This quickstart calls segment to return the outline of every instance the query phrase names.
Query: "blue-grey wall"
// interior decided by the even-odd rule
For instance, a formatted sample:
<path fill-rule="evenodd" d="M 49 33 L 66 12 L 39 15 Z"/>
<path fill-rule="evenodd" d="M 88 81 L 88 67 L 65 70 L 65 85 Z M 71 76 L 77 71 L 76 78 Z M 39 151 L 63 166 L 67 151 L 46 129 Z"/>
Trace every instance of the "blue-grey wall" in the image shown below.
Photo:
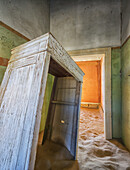
<path fill-rule="evenodd" d="M 25 36 L 30 39 L 33 39 L 39 36 L 44 34 L 50 30 L 50 11 L 49 0 L 0 0 L 0 21 L 1 21 L 15 30 L 19 32 Z"/>
<path fill-rule="evenodd" d="M 120 25 L 121 21 L 120 16 L 120 0 L 51 0 L 50 9 L 50 30 L 63 46 L 66 50 L 88 49 L 91 48 L 107 47 L 109 46 L 111 47 L 120 46 Z"/>

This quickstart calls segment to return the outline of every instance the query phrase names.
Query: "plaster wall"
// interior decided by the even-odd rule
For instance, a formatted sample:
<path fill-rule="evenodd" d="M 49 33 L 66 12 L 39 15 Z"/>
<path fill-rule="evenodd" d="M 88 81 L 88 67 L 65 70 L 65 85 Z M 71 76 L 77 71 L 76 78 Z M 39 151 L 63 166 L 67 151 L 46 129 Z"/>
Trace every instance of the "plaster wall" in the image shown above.
<path fill-rule="evenodd" d="M 49 1 L 47 0 L 5 0 L 0 0 L 0 21 L 1 21 L 15 30 L 19 32 L 25 36 L 30 39 L 32 39 L 44 34 L 44 33 L 49 32 L 50 28 L 50 16 L 49 11 L 50 13 L 49 6 Z"/>
<path fill-rule="evenodd" d="M 55 0 L 51 0 L 50 9 L 50 30 L 63 46 L 66 50 L 85 49 L 102 47 L 115 46 L 120 46 L 120 0 L 86 0 Z"/>
<path fill-rule="evenodd" d="M 124 43 L 124 42 L 128 37 L 129 35 L 130 37 L 130 0 L 123 0 L 121 1 L 122 11 L 122 43 Z"/>
<path fill-rule="evenodd" d="M 85 74 L 83 78 L 82 93 L 81 102 L 87 102 L 96 103 L 100 103 L 101 97 L 101 68 L 100 61 L 79 61 L 81 62 L 76 62 L 78 65 L 82 70 Z"/>
<path fill-rule="evenodd" d="M 4 74 L 6 70 L 6 65 L 3 65 L 2 60 L 4 61 L 6 58 L 7 62 L 10 58 L 11 54 L 11 49 L 28 41 L 20 37 L 11 31 L 7 29 L 0 25 L 0 56 L 1 60 L 0 65 L 0 84 L 1 84 Z"/>
<path fill-rule="evenodd" d="M 49 107 L 51 95 L 52 89 L 53 88 L 54 76 L 53 76 L 50 74 L 48 74 L 46 87 L 45 92 L 44 101 L 42 109 L 41 121 L 40 128 L 40 132 L 44 131 L 47 117 L 47 115 Z"/>
<path fill-rule="evenodd" d="M 12 0 L 0 0 L 0 20 L 22 34 L 31 39 L 41 35 L 51 30 L 51 31 L 65 48 L 67 50 L 84 49 L 102 47 L 110 46 L 112 47 L 116 46 L 120 46 L 120 28 L 121 24 L 120 19 L 120 0 L 68 0 L 64 1 L 58 0 L 51 0 L 50 15 L 49 19 L 49 4 L 47 0 L 24 0 L 20 1 Z M 121 49 L 113 49 L 112 52 L 112 108 L 113 130 L 113 137 L 121 137 L 121 130 L 122 132 L 123 140 L 127 147 L 130 149 L 129 143 L 130 139 L 130 129 L 129 124 L 130 112 L 129 108 L 130 104 L 129 83 L 129 59 L 130 55 L 129 51 L 130 47 L 128 40 L 127 42 Z M 27 41 L 23 39 L 5 29 L 0 26 L 0 57 L 10 59 L 10 52 L 12 48 Z M 122 43 L 127 39 L 130 34 L 130 17 L 129 13 L 130 9 L 130 0 L 121 0 L 122 9 Z M 121 82 L 120 77 L 121 61 L 122 63 L 122 128 L 121 125 Z M 0 84 L 6 69 L 6 66 L 0 66 Z"/>
<path fill-rule="evenodd" d="M 123 0 L 121 1 L 122 9 L 122 43 L 126 42 L 125 43 L 121 48 L 121 58 L 122 76 L 122 138 L 124 143 L 129 150 L 130 150 L 130 37 L 129 39 L 130 33 L 130 1 L 128 0 Z"/>
<path fill-rule="evenodd" d="M 122 61 L 121 59 L 122 63 L 122 135 L 123 141 L 127 148 L 130 150 L 130 39 L 129 39 L 122 48 L 121 50 L 122 56 L 121 55 Z"/>
<path fill-rule="evenodd" d="M 112 49 L 111 54 L 111 62 L 112 66 L 111 64 L 112 72 L 111 71 L 112 79 L 112 88 L 111 92 L 112 96 L 112 121 L 113 137 L 116 138 L 120 138 L 122 134 L 121 133 L 122 129 L 120 128 L 122 128 L 121 115 L 121 73 L 120 75 L 121 69 L 121 52 L 120 48 L 116 49 Z"/>

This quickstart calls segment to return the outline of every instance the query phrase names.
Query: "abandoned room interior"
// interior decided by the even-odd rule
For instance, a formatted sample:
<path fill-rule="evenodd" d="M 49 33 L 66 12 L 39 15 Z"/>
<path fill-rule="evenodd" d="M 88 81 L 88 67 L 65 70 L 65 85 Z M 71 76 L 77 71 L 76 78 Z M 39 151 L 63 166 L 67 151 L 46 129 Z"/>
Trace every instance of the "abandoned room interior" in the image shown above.
<path fill-rule="evenodd" d="M 130 0 L 0 0 L 0 137 L 0 170 L 77 170 L 130 170 Z"/>

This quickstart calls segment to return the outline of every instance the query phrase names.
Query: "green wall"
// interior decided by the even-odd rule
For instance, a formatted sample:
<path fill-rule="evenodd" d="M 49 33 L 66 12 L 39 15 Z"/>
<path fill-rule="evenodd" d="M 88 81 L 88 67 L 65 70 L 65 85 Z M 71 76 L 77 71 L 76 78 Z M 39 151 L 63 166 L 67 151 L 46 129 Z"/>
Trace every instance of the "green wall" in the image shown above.
<path fill-rule="evenodd" d="M 130 75 L 130 40 L 128 40 L 126 44 L 120 49 L 112 49 L 112 116 L 113 136 L 115 138 L 119 138 L 122 136 L 124 142 L 127 147 L 130 151 L 130 98 L 130 76 L 127 75 Z M 26 42 L 28 41 L 24 39 L 7 29 L 2 26 L 0 26 L 0 57 L 9 59 L 11 55 L 11 49 L 17 46 Z M 43 131 L 44 129 L 47 116 L 48 108 L 50 100 L 51 92 L 53 84 L 54 78 L 54 77 L 49 74 L 48 76 L 46 89 L 43 107 L 42 110 L 41 123 L 40 127 L 40 131 Z M 5 66 L 0 66 L 0 84 L 1 84 L 6 68 Z M 120 72 L 122 66 L 122 80 L 121 82 Z M 121 92 L 121 85 L 122 87 L 122 95 Z M 121 94 L 122 96 L 122 101 L 121 98 Z M 122 113 L 121 111 L 122 108 Z"/>
<path fill-rule="evenodd" d="M 47 116 L 49 106 L 51 95 L 53 84 L 54 80 L 54 76 L 53 76 L 50 74 L 48 74 L 47 82 L 46 87 L 45 93 L 43 106 L 42 109 L 41 121 L 40 128 L 40 132 L 44 130 Z"/>
<path fill-rule="evenodd" d="M 121 136 L 121 78 L 120 74 L 121 66 L 121 49 L 119 48 L 117 49 L 112 49 L 111 58 L 112 70 L 111 74 L 112 76 L 112 124 L 113 134 L 113 138 L 120 138 Z"/>
<path fill-rule="evenodd" d="M 129 150 L 130 150 L 130 39 L 129 39 L 122 48 L 121 51 L 121 55 L 122 71 L 122 138 L 124 143 Z"/>
<path fill-rule="evenodd" d="M 10 59 L 11 53 L 11 49 L 24 43 L 28 41 L 26 40 L 21 37 L 17 35 L 11 31 L 0 25 L 0 57 Z M 1 84 L 6 68 L 5 66 L 1 66 L 0 64 L 0 84 Z"/>
<path fill-rule="evenodd" d="M 4 74 L 6 70 L 6 67 L 4 66 L 0 66 L 0 84 L 1 84 Z"/>
<path fill-rule="evenodd" d="M 120 48 L 122 49 L 112 49 L 112 118 L 113 134 L 113 138 L 119 138 L 121 137 L 126 147 L 130 150 L 130 39 Z M 120 69 L 121 71 L 121 77 L 120 74 Z"/>

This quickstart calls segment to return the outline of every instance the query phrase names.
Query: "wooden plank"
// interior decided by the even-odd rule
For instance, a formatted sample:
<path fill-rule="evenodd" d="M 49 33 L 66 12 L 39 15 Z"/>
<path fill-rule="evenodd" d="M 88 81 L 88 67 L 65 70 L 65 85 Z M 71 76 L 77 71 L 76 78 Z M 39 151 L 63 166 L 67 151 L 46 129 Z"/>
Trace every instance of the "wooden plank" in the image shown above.
<path fill-rule="evenodd" d="M 0 144 L 0 154 L 1 152 L 0 159 L 0 169 L 28 169 L 31 149 L 33 137 L 34 130 L 33 130 L 35 122 L 40 91 L 42 75 L 42 69 L 44 65 L 45 57 L 45 53 L 40 53 L 42 54 L 37 54 L 33 56 L 33 60 L 26 61 L 30 64 L 24 65 L 22 58 L 19 62 L 15 61 L 15 63 L 11 62 L 8 66 L 4 79 L 1 86 L 0 111 L 1 120 L 0 127 L 0 133 L 1 137 Z M 21 61 L 21 65 L 19 65 Z M 23 68 L 22 66 L 23 63 Z"/>
<path fill-rule="evenodd" d="M 48 42 L 49 46 L 48 45 L 48 50 L 51 54 L 53 59 L 59 64 L 67 71 L 78 81 L 79 81 L 83 82 L 83 78 L 84 74 L 82 70 L 78 67 L 77 66 L 77 65 L 69 55 L 60 44 L 51 33 L 49 36 Z"/>
<path fill-rule="evenodd" d="M 50 103 L 54 104 L 67 105 L 72 105 L 73 106 L 77 104 L 73 102 L 69 102 L 57 101 L 53 101 Z"/>
<path fill-rule="evenodd" d="M 55 92 L 54 101 L 51 102 L 55 104 L 55 109 L 53 110 L 54 114 L 54 117 L 52 127 L 51 140 L 55 142 L 59 143 L 67 147 L 67 148 L 72 154 L 74 157 L 74 150 L 73 152 L 71 146 L 72 140 L 72 136 L 76 136 L 71 133 L 73 133 L 73 129 L 72 131 L 74 125 L 73 122 L 74 122 L 73 120 L 76 115 L 73 114 L 75 113 L 74 111 L 77 106 L 77 105 L 75 102 L 76 90 L 76 86 L 77 84 L 75 79 L 70 77 L 65 77 L 67 78 L 58 78 L 56 87 Z M 75 130 L 74 134 L 76 132 Z M 76 125 L 75 126 L 76 128 Z"/>
<path fill-rule="evenodd" d="M 32 170 L 34 168 L 36 155 L 37 147 L 39 133 L 41 118 L 41 114 L 43 103 L 45 93 L 46 83 L 45 83 L 47 80 L 49 66 L 50 60 L 50 56 L 46 51 L 45 56 L 46 56 L 45 60 L 45 63 L 43 68 L 42 77 L 40 91 L 38 102 L 38 107 L 36 113 L 37 113 L 35 122 L 34 123 L 34 128 L 33 130 L 32 128 L 33 135 L 33 139 L 31 148 L 31 152 L 29 165 L 29 169 Z M 33 126 L 31 127 L 33 128 Z"/>
<path fill-rule="evenodd" d="M 56 78 L 56 79 L 52 96 L 52 101 L 60 101 L 62 105 L 56 104 L 50 104 L 51 108 L 51 115 L 49 119 L 50 121 L 49 123 L 53 121 L 53 125 L 54 129 L 51 134 L 51 129 L 49 134 L 52 135 L 51 138 L 56 141 L 60 138 L 63 144 L 74 154 L 71 147 L 71 137 L 73 132 L 72 129 L 74 116 L 75 104 L 74 106 L 76 89 L 77 85 L 76 80 L 83 80 L 83 73 L 71 58 L 65 51 L 61 45 L 57 42 L 51 34 L 47 34 L 16 48 L 12 50 L 12 55 L 10 60 L 2 83 L 0 89 L 0 154 L 0 169 L 17 169 L 15 170 L 24 169 L 33 169 L 34 167 L 36 152 L 36 148 L 38 140 L 38 133 L 39 131 L 41 114 L 46 84 L 50 61 L 50 56 L 59 65 L 54 67 L 54 61 L 51 70 L 60 76 L 74 76 L 72 77 L 60 78 Z M 62 125 L 57 123 L 57 119 L 61 121 Z M 55 67 L 60 69 L 58 74 L 58 69 L 54 71 Z M 64 102 L 72 105 L 63 105 Z M 63 121 L 60 119 L 63 118 Z"/>
<path fill-rule="evenodd" d="M 49 69 L 49 73 L 55 76 L 60 77 L 65 77 L 69 76 L 70 78 L 71 74 L 68 72 L 62 67 L 54 60 L 51 58 L 50 63 Z"/>
<path fill-rule="evenodd" d="M 0 127 L 0 134 L 2 138 L 0 142 L 1 145 L 0 150 L 1 154 L 0 161 L 0 169 L 15 169 L 17 161 L 17 158 L 19 150 L 20 140 L 21 138 L 25 115 L 28 102 L 28 98 L 30 91 L 30 81 L 32 81 L 33 72 L 31 71 L 35 68 L 32 66 L 25 69 L 23 69 L 23 68 L 19 70 L 12 70 L 9 79 L 7 87 L 7 90 L 5 91 L 1 105 L 1 110 L 0 110 L 2 118 L 1 118 L 3 121 Z M 20 77 L 19 74 L 23 74 L 23 77 Z M 15 92 L 11 89 L 15 87 Z M 8 130 L 12 128 L 12 131 Z M 3 106 L 5 108 L 2 110 Z M 27 77 L 29 76 L 30 78 Z M 22 82 L 22 87 L 21 85 Z"/>
<path fill-rule="evenodd" d="M 11 60 L 16 60 L 25 57 L 29 55 L 34 55 L 34 54 L 42 52 L 47 50 L 50 54 L 54 61 L 58 63 L 62 68 L 77 80 L 82 82 L 83 81 L 83 77 L 84 73 L 82 71 L 69 55 L 60 44 L 52 35 L 51 33 L 48 33 L 31 41 L 17 47 L 12 50 L 12 55 Z"/>
<path fill-rule="evenodd" d="M 80 106 L 81 100 L 82 88 L 82 84 L 81 82 L 77 82 L 76 97 L 77 107 L 75 107 L 75 115 L 74 120 L 75 122 L 73 128 L 74 133 L 73 131 L 74 136 L 72 138 L 72 146 L 71 144 L 72 148 L 74 148 L 74 158 L 77 159 L 78 145 L 79 131 L 78 132 L 80 121 Z"/>

